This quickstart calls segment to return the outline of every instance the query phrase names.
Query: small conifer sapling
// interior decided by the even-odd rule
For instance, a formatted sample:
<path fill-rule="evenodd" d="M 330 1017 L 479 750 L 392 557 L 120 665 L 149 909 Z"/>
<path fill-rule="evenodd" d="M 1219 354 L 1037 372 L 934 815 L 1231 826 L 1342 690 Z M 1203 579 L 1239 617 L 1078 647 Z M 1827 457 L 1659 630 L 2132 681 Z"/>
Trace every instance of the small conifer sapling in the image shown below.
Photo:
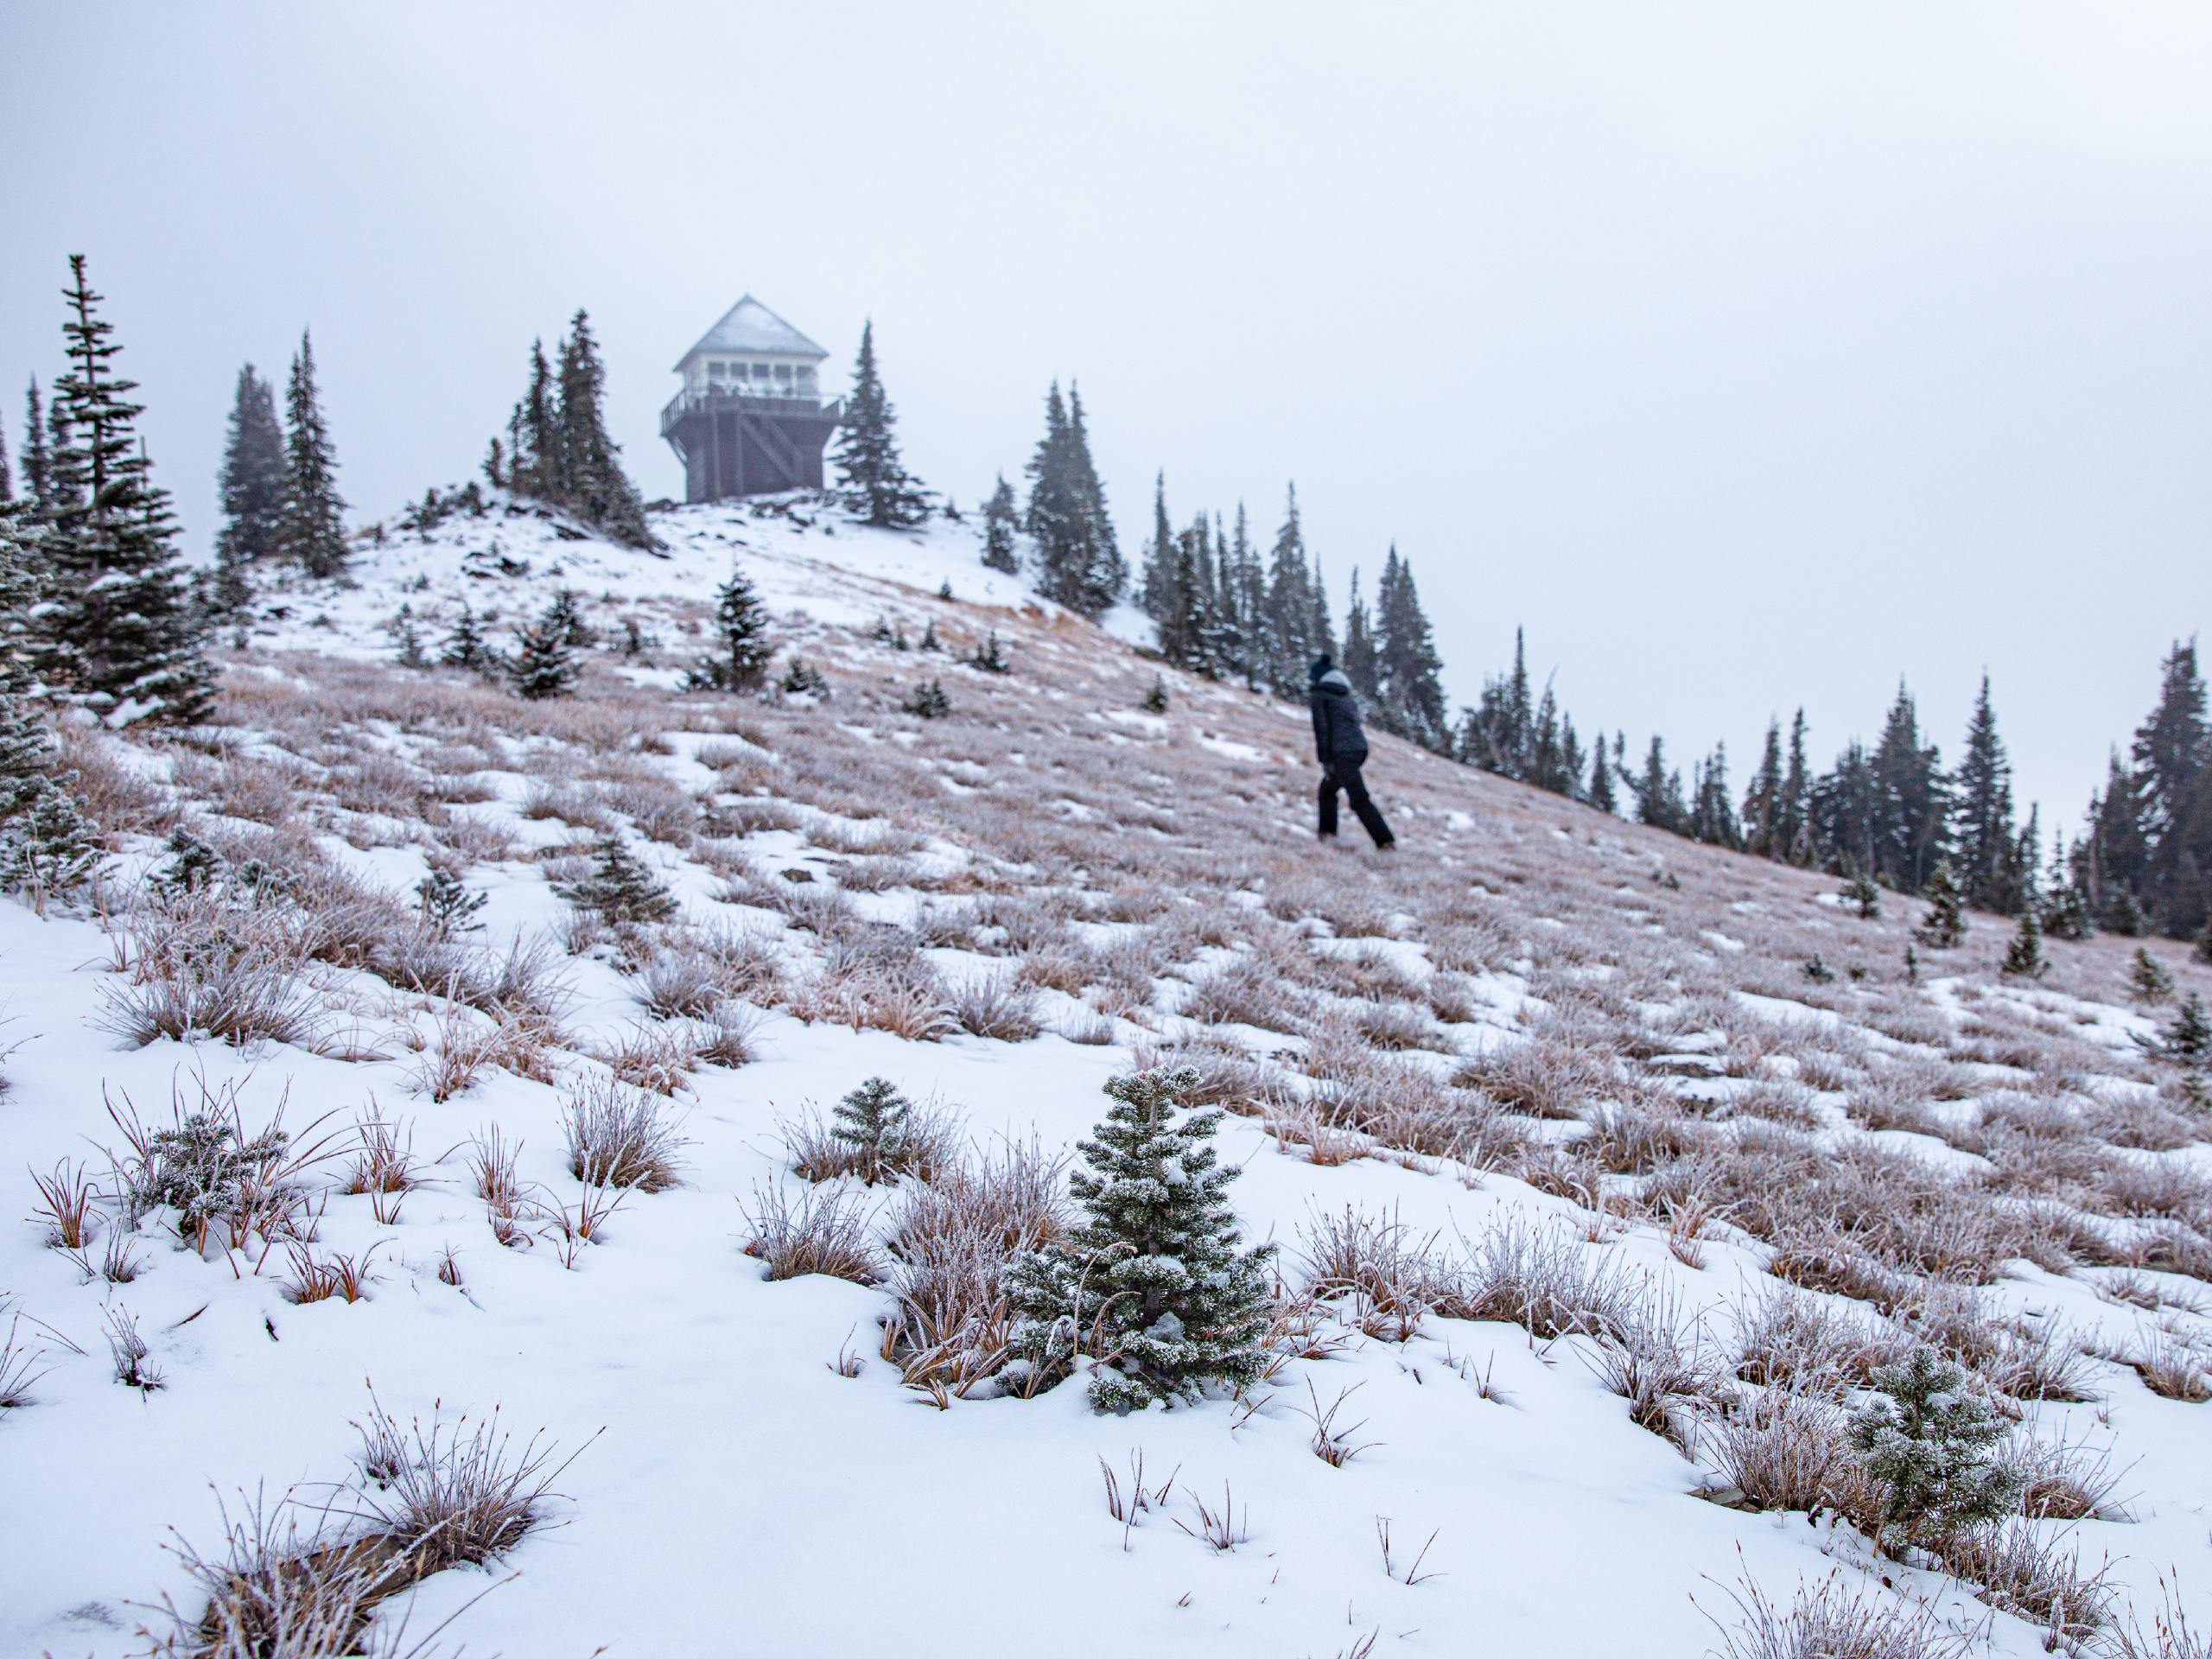
<path fill-rule="evenodd" d="M 1984 1395 L 1974 1391 L 1961 1366 L 1923 1344 L 1901 1360 L 1876 1369 L 1870 1378 L 1876 1396 L 1853 1415 L 1849 1439 L 1881 1497 L 1875 1542 L 1894 1554 L 1911 1546 L 1935 1548 L 1970 1529 L 1992 1523 L 2018 1511 L 2025 1477 L 1998 1459 L 1996 1449 L 2009 1430 Z"/>
<path fill-rule="evenodd" d="M 933 678 L 917 684 L 900 704 L 900 711 L 924 721 L 947 717 L 951 711 L 950 702 L 939 680 Z"/>
<path fill-rule="evenodd" d="M 2050 966 L 2042 949 L 2043 935 L 2037 905 L 2031 901 L 2023 906 L 2014 935 L 2000 965 L 2000 973 L 2008 977 L 2036 979 L 2043 976 Z"/>
<path fill-rule="evenodd" d="M 1141 706 L 1146 712 L 1157 715 L 1167 714 L 1170 705 L 1169 695 L 1162 677 L 1155 673 L 1154 680 L 1142 700 Z"/>
<path fill-rule="evenodd" d="M 592 870 L 586 877 L 561 889 L 563 896 L 580 908 L 592 912 L 610 925 L 652 923 L 665 919 L 677 908 L 672 894 L 625 845 L 618 835 L 602 835 L 594 845 Z"/>
<path fill-rule="evenodd" d="M 873 1076 L 842 1097 L 832 1112 L 831 1135 L 855 1151 L 864 1182 L 873 1185 L 900 1168 L 908 1154 L 910 1101 L 885 1077 Z"/>
<path fill-rule="evenodd" d="M 1929 906 L 1916 934 L 1918 942 L 1933 949 L 1949 949 L 1956 946 L 1965 937 L 1967 926 L 1961 907 L 1961 894 L 1948 860 L 1939 861 L 1923 892 Z"/>
<path fill-rule="evenodd" d="M 2172 994 L 2175 985 L 2171 973 L 2143 947 L 2139 947 L 2133 955 L 2130 973 L 2130 989 L 2136 1000 L 2147 1002 L 2164 1001 Z"/>

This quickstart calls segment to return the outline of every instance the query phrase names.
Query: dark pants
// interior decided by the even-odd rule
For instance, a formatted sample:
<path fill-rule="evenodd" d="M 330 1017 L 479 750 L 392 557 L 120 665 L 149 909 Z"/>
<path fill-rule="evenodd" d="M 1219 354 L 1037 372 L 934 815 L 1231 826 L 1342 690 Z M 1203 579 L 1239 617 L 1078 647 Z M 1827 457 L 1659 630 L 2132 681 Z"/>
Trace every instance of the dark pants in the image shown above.
<path fill-rule="evenodd" d="M 1338 830 L 1338 795 L 1340 788 L 1347 797 L 1352 811 L 1379 848 L 1390 845 L 1395 837 L 1365 788 L 1358 766 L 1336 763 L 1325 770 L 1319 793 L 1319 834 L 1323 837 L 1334 837 Z"/>

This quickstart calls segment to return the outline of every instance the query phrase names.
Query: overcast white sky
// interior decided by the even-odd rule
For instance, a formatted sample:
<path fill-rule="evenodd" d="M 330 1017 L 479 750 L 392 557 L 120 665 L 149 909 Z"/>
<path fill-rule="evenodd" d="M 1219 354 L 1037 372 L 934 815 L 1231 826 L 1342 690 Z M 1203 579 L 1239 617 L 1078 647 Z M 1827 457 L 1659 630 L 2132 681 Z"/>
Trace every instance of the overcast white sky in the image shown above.
<path fill-rule="evenodd" d="M 2107 750 L 2148 709 L 2160 653 L 2212 607 L 2212 6 L 2120 3 L 1292 5 L 382 4 L 10 5 L 1 11 L 0 410 L 16 451 L 25 376 L 55 372 L 66 254 L 86 251 L 149 406 L 148 439 L 198 552 L 208 543 L 223 420 L 240 361 L 278 376 L 311 323 L 348 496 L 362 518 L 471 473 L 514 399 L 530 341 L 587 305 L 607 348 L 616 433 L 649 496 L 681 488 L 655 422 L 679 353 L 747 289 L 831 349 L 838 382 L 870 314 L 912 464 L 966 503 L 1027 458 L 1051 378 L 1079 378 L 1126 549 L 1135 554 L 1160 467 L 1177 515 L 1243 499 L 1267 534 L 1293 478 L 1335 591 L 1395 543 L 1414 565 L 1459 701 L 1509 657 L 1516 623 L 1580 723 L 1663 734 L 1680 760 L 1725 738 L 1741 783 L 1769 712 L 1807 706 L 1817 760 L 1875 728 L 1902 672 L 1950 757 L 1986 664 L 2023 788 L 2072 825 Z"/>

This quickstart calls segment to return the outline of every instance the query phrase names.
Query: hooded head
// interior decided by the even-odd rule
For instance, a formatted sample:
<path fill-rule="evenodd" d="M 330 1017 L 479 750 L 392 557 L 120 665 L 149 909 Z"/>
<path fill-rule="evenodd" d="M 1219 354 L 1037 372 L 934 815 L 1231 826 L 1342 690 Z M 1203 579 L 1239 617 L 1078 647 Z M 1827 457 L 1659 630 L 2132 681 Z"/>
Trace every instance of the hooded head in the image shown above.
<path fill-rule="evenodd" d="M 1333 665 L 1330 654 L 1324 652 L 1316 658 L 1308 669 L 1309 684 L 1318 684 L 1325 676 L 1332 671 Z"/>

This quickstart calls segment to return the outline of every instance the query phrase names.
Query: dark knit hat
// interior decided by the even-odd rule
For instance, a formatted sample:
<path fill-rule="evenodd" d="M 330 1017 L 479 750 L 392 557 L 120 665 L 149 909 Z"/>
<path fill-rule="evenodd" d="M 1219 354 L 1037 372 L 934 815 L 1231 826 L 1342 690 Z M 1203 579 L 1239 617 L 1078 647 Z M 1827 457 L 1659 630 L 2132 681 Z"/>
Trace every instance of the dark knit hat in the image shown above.
<path fill-rule="evenodd" d="M 1333 665 L 1330 654 L 1324 652 L 1316 658 L 1309 668 L 1308 674 L 1309 684 L 1318 683 L 1322 677 L 1332 669 Z"/>

